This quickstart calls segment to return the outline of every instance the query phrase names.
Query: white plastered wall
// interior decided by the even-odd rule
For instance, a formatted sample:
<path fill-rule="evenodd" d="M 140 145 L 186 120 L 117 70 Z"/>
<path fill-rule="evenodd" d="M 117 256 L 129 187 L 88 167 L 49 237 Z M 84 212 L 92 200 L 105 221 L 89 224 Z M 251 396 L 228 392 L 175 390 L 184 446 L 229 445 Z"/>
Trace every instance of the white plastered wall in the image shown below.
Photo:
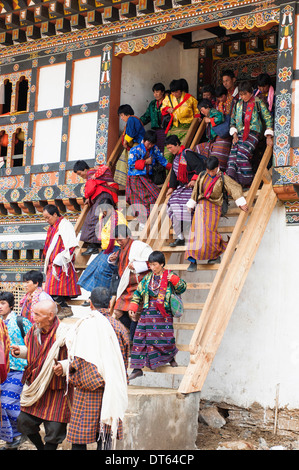
<path fill-rule="evenodd" d="M 201 393 L 201 398 L 211 400 L 228 402 L 241 406 L 250 406 L 254 401 L 265 407 L 274 407 L 277 387 L 279 390 L 279 407 L 299 408 L 299 312 L 297 295 L 298 289 L 298 277 L 299 255 L 298 245 L 299 235 L 299 226 L 286 226 L 284 208 L 279 202 L 273 213 L 242 291 Z"/>

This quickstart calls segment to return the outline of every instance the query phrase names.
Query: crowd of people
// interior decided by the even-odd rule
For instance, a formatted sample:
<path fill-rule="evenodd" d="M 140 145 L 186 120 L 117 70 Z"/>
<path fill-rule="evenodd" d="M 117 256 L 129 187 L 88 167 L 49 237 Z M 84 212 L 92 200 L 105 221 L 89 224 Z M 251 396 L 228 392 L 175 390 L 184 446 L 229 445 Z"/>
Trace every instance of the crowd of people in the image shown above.
<path fill-rule="evenodd" d="M 198 260 L 217 264 L 228 243 L 218 232 L 218 223 L 223 212 L 224 190 L 230 195 L 241 210 L 249 210 L 242 191 L 251 184 L 264 145 L 272 145 L 275 95 L 270 78 L 265 73 L 258 77 L 256 91 L 248 80 L 237 84 L 233 71 L 224 70 L 221 83 L 215 90 L 211 85 L 204 87 L 202 100 L 198 102 L 189 92 L 186 79 L 172 80 L 168 92 L 160 82 L 153 86 L 154 98 L 140 119 L 129 104 L 122 105 L 117 112 L 126 125 L 122 136 L 123 150 L 114 173 L 105 163 L 92 168 L 82 159 L 75 163 L 73 171 L 85 180 L 85 198 L 89 209 L 81 231 L 80 239 L 87 247 L 82 256 L 93 255 L 79 278 L 74 266 L 78 239 L 73 226 L 54 204 L 43 207 L 43 216 L 48 228 L 43 252 L 43 273 L 32 269 L 23 277 L 25 293 L 19 304 L 19 313 L 15 313 L 15 298 L 11 292 L 0 291 L 0 363 L 1 407 L 0 440 L 6 442 L 2 449 L 17 449 L 25 435 L 40 450 L 54 450 L 66 438 L 74 450 L 86 449 L 87 444 L 97 442 L 98 449 L 111 449 L 123 435 L 122 423 L 127 406 L 127 384 L 142 375 L 145 367 L 154 370 L 166 364 L 177 368 L 173 318 L 182 314 L 182 296 L 187 287 L 186 281 L 167 269 L 164 253 L 153 250 L 147 243 L 133 238 L 125 216 L 117 206 L 120 186 L 125 188 L 126 200 L 138 217 L 139 229 L 143 228 L 156 201 L 168 170 L 170 175 L 167 193 L 167 214 L 175 232 L 171 247 L 187 245 L 185 257 L 190 262 L 187 271 L 196 271 Z M 57 315 L 68 305 L 68 301 L 81 295 L 83 289 L 91 294 L 86 302 L 90 309 L 72 326 L 60 320 L 64 315 Z M 194 117 L 206 121 L 206 137 L 193 149 L 185 148 L 182 142 Z M 41 436 L 41 423 L 44 427 L 44 437 Z M 130 356 L 131 375 L 128 370 Z M 145 130 L 147 123 L 152 128 Z"/>

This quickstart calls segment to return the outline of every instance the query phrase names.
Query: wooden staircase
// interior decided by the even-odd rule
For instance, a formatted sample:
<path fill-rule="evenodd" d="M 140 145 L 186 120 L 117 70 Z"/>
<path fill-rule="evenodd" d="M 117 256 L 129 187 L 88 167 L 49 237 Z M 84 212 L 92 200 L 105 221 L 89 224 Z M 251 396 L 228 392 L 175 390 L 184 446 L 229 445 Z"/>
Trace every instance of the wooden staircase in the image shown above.
<path fill-rule="evenodd" d="M 179 380 L 178 391 L 185 394 L 201 390 L 232 314 L 277 200 L 272 187 L 272 178 L 267 166 L 272 155 L 272 147 L 267 147 L 252 184 L 248 192 L 244 194 L 249 208 L 248 212 L 243 212 L 232 203 L 227 214 L 227 218 L 222 218 L 219 225 L 219 233 L 231 235 L 229 242 L 220 264 L 208 264 L 204 262 L 197 264 L 197 273 L 185 273 L 189 263 L 183 259 L 187 246 L 181 246 L 173 248 L 169 247 L 169 242 L 174 238 L 167 213 L 167 200 L 166 196 L 170 174 L 169 173 L 144 229 L 139 235 L 139 239 L 149 244 L 152 248 L 163 252 L 166 259 L 166 267 L 178 273 L 184 278 L 191 275 L 191 281 L 187 281 L 187 290 L 183 295 L 185 312 L 182 318 L 174 320 L 174 327 L 176 336 L 189 332 L 193 336 L 187 341 L 176 340 L 179 351 L 185 354 L 190 353 L 189 363 L 174 368 L 168 365 L 159 367 L 154 373 L 172 374 L 174 376 L 182 376 Z M 187 148 L 193 148 L 200 140 L 205 130 L 204 122 L 199 123 L 198 119 L 194 119 L 183 143 Z M 77 253 L 75 268 L 84 269 L 88 258 L 81 255 L 82 246 Z M 82 226 L 88 210 L 84 208 L 74 228 L 78 234 Z M 117 151 L 115 150 L 111 156 L 111 166 L 115 167 Z M 200 301 L 195 301 L 195 297 L 203 296 L 207 297 Z M 191 314 L 193 321 L 185 320 Z"/>

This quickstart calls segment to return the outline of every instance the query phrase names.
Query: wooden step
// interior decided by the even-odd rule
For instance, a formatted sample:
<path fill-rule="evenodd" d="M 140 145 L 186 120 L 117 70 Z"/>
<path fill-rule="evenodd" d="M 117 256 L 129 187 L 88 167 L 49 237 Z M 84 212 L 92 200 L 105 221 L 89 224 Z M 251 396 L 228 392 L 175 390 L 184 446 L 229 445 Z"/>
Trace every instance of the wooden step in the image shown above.
<path fill-rule="evenodd" d="M 189 344 L 176 344 L 176 348 L 177 347 L 179 351 L 185 352 L 189 352 L 190 351 Z"/>
<path fill-rule="evenodd" d="M 203 309 L 204 305 L 204 303 L 200 303 L 196 302 L 194 303 L 184 303 L 184 309 L 189 310 L 198 309 L 200 309 L 198 310 Z"/>
<path fill-rule="evenodd" d="M 194 330 L 196 323 L 186 323 L 174 321 L 173 324 L 174 329 L 177 330 Z"/>
<path fill-rule="evenodd" d="M 211 288 L 212 284 L 211 282 L 207 282 L 205 283 L 187 283 L 187 289 L 194 289 L 203 290 L 207 290 Z"/>
<path fill-rule="evenodd" d="M 197 269 L 198 271 L 202 271 L 207 270 L 207 271 L 218 270 L 220 265 L 220 263 L 213 264 L 209 264 L 205 263 L 206 264 L 197 264 Z M 165 267 L 170 270 L 173 271 L 186 271 L 189 265 L 190 264 L 167 264 Z"/>
<path fill-rule="evenodd" d="M 170 365 L 163 365 L 165 366 L 161 366 L 153 370 L 149 368 L 146 367 L 142 368 L 143 372 L 148 372 L 157 373 L 155 372 L 172 374 L 180 375 L 184 375 L 185 372 L 187 368 L 186 366 L 171 367 Z M 128 371 L 129 375 L 131 373 L 132 369 L 129 365 Z"/>

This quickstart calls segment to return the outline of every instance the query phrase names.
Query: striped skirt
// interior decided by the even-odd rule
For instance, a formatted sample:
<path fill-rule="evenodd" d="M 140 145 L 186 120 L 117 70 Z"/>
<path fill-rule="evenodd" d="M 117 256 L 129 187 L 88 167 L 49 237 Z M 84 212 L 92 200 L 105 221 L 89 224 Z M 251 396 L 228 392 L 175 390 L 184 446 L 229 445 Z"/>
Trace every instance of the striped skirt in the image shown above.
<path fill-rule="evenodd" d="M 68 266 L 68 270 L 66 274 L 60 266 L 55 266 L 56 272 L 56 278 L 52 273 L 52 263 L 49 264 L 47 270 L 44 291 L 53 296 L 59 296 L 74 297 L 80 295 L 81 293 L 80 287 L 78 285 L 78 277 L 72 262 Z"/>
<path fill-rule="evenodd" d="M 175 342 L 172 316 L 165 318 L 156 310 L 155 305 L 156 300 L 150 300 L 149 307 L 147 310 L 143 310 L 137 325 L 133 341 L 133 345 L 131 355 L 131 367 L 139 369 L 147 367 L 153 370 L 160 366 L 164 365 L 171 361 L 174 358 L 178 351 Z"/>
<path fill-rule="evenodd" d="M 127 176 L 128 156 L 128 151 L 124 148 L 117 162 L 115 169 L 114 177 L 114 181 L 120 186 L 125 187 L 126 185 Z"/>
<path fill-rule="evenodd" d="M 143 176 L 132 176 L 128 175 L 127 179 L 126 190 L 126 202 L 130 205 L 132 205 L 133 213 L 132 215 L 137 216 L 140 223 L 145 224 L 149 216 L 150 212 L 151 205 L 155 204 L 156 201 L 159 195 L 160 189 L 152 181 L 149 177 Z"/>
<path fill-rule="evenodd" d="M 225 251 L 227 244 L 222 238 L 217 230 L 221 213 L 221 207 L 213 203 L 206 199 L 201 199 L 197 205 L 192 222 L 188 244 L 185 258 L 193 257 L 196 260 L 205 260 L 214 259 L 221 255 Z"/>
<path fill-rule="evenodd" d="M 172 194 L 167 204 L 167 213 L 172 223 L 174 231 L 176 235 L 182 234 L 184 230 L 184 226 L 190 227 L 191 222 L 192 218 L 192 214 L 187 209 L 186 205 L 191 196 L 193 189 L 186 186 L 179 185 Z"/>
<path fill-rule="evenodd" d="M 22 381 L 23 371 L 10 371 L 5 382 L 1 386 L 1 401 L 2 419 L 2 423 L 0 427 L 0 439 L 8 443 L 11 443 L 15 437 L 20 436 L 21 433 L 17 430 L 17 418 L 20 412 L 20 397 L 23 387 Z"/>
<path fill-rule="evenodd" d="M 231 141 L 232 143 L 231 137 L 224 138 L 217 136 L 213 142 L 204 142 L 199 144 L 195 147 L 195 151 L 207 158 L 211 156 L 217 157 L 219 161 L 219 164 L 221 171 L 226 171 L 227 167 L 228 158 L 230 153 L 231 147 Z"/>
<path fill-rule="evenodd" d="M 239 139 L 236 145 L 232 145 L 231 151 L 229 156 L 226 174 L 236 181 L 244 187 L 250 186 L 253 180 L 254 176 L 252 165 L 252 160 L 254 153 L 259 141 L 258 136 L 256 132 L 251 131 L 247 139 L 243 142 L 241 133 L 237 134 Z"/>

